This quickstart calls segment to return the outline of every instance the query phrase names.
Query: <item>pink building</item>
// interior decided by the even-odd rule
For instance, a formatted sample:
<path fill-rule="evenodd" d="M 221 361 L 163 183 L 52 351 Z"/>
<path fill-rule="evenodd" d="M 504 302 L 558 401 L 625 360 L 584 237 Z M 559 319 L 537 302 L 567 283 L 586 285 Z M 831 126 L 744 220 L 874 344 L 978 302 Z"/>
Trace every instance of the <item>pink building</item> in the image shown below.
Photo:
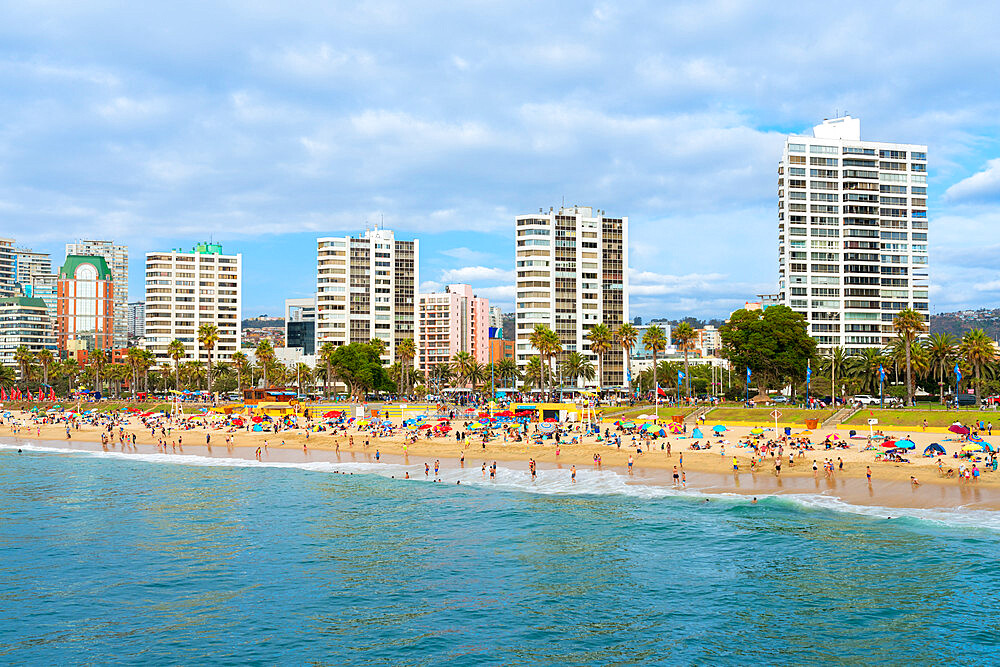
<path fill-rule="evenodd" d="M 444 363 L 450 363 L 455 354 L 467 351 L 478 363 L 489 364 L 489 300 L 475 296 L 470 285 L 464 284 L 447 285 L 443 293 L 419 294 L 417 369 L 427 374 L 433 366 Z"/>

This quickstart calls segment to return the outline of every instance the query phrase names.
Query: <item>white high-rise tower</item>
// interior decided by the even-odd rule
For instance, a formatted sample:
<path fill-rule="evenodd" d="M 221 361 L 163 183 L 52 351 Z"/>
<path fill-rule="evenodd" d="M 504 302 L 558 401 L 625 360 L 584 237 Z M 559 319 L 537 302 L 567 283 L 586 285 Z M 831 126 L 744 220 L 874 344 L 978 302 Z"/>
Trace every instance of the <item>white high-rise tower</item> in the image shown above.
<path fill-rule="evenodd" d="M 893 339 L 892 321 L 897 312 L 909 307 L 928 315 L 928 285 L 927 146 L 860 140 L 860 120 L 847 116 L 828 120 L 814 128 L 812 136 L 789 135 L 778 170 L 778 196 L 779 302 L 804 315 L 820 348 L 841 347 L 851 350 L 888 345 Z"/>

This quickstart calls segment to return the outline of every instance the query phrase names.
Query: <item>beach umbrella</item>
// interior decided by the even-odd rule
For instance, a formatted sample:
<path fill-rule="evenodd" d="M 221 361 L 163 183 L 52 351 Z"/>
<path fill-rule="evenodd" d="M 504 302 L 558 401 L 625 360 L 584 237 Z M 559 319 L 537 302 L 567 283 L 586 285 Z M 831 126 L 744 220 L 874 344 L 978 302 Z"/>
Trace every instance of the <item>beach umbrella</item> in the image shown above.
<path fill-rule="evenodd" d="M 445 417 L 441 417 L 437 419 L 437 421 L 442 422 L 442 421 L 446 422 L 449 421 L 449 418 Z"/>
<path fill-rule="evenodd" d="M 915 449 L 915 444 L 912 440 L 904 439 L 896 442 L 896 446 L 900 448 L 907 449 Z"/>
<path fill-rule="evenodd" d="M 540 432 L 545 433 L 551 433 L 556 429 L 556 425 L 553 423 L 540 423 L 538 429 L 539 427 Z"/>
<path fill-rule="evenodd" d="M 984 443 L 970 443 L 963 446 L 962 449 L 964 451 L 981 451 L 985 449 Z"/>
<path fill-rule="evenodd" d="M 691 437 L 694 438 L 699 439 L 704 437 L 702 431 L 697 427 L 692 430 Z"/>
<path fill-rule="evenodd" d="M 669 424 L 669 429 L 672 433 L 676 434 L 681 432 L 682 428 L 680 424 L 674 423 Z"/>
<path fill-rule="evenodd" d="M 714 426 L 713 425 L 712 430 L 717 433 L 726 431 L 727 427 L 723 425 L 719 424 L 718 424 Z"/>
<path fill-rule="evenodd" d="M 482 428 L 482 424 L 476 423 L 472 423 L 467 427 L 471 430 L 476 430 Z"/>
<path fill-rule="evenodd" d="M 423 424 L 418 427 L 418 430 L 422 430 L 431 428 L 431 425 L 429 424 Z"/>
<path fill-rule="evenodd" d="M 646 423 L 644 423 L 640 428 L 641 431 L 645 431 L 649 429 L 650 428 L 650 424 Z"/>
<path fill-rule="evenodd" d="M 634 422 L 627 422 L 622 424 L 623 429 L 624 428 L 634 428 L 635 426 Z M 548 421 L 550 420 L 545 420 Z"/>
<path fill-rule="evenodd" d="M 751 435 L 752 434 L 759 435 L 763 433 L 763 429 L 759 427 L 755 427 L 750 430 Z"/>
<path fill-rule="evenodd" d="M 896 444 L 895 441 L 887 440 L 880 445 L 884 448 L 896 448 Z"/>
<path fill-rule="evenodd" d="M 968 435 L 970 431 L 965 427 L 958 424 L 953 424 L 947 429 L 951 432 L 961 435 Z"/>

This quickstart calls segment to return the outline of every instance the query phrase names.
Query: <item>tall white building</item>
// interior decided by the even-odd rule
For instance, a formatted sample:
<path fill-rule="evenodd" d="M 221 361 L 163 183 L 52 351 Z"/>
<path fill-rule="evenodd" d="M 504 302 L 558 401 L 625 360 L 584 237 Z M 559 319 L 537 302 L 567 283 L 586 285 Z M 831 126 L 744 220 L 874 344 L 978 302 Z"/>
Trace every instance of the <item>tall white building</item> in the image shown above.
<path fill-rule="evenodd" d="M 24 285 L 32 285 L 38 277 L 53 275 L 50 253 L 43 253 L 24 248 L 13 248 L 15 268 L 15 282 Z"/>
<path fill-rule="evenodd" d="M 15 261 L 13 245 L 14 241 L 13 239 L 0 238 L 0 297 L 7 296 L 13 296 L 15 292 Z"/>
<path fill-rule="evenodd" d="M 128 267 L 129 258 L 128 253 L 128 246 L 116 244 L 112 241 L 90 240 L 80 240 L 75 243 L 66 244 L 66 256 L 75 255 L 103 256 L 112 272 L 114 280 L 114 347 L 121 348 L 127 346 L 128 328 L 128 288 L 129 284 Z"/>
<path fill-rule="evenodd" d="M 503 323 L 503 313 L 500 306 L 491 306 L 489 310 L 489 326 L 498 329 L 502 329 Z"/>
<path fill-rule="evenodd" d="M 140 339 L 144 337 L 145 333 L 145 303 L 141 301 L 128 303 L 128 313 L 127 332 L 130 339 Z"/>
<path fill-rule="evenodd" d="M 892 321 L 898 311 L 910 307 L 928 316 L 927 146 L 860 140 L 860 120 L 847 116 L 828 120 L 814 128 L 812 136 L 789 135 L 778 170 L 778 194 L 779 302 L 806 316 L 810 332 L 821 348 L 841 346 L 850 350 L 888 345 L 893 338 Z"/>
<path fill-rule="evenodd" d="M 229 255 L 223 254 L 221 244 L 202 242 L 189 251 L 177 250 L 146 253 L 145 314 L 145 346 L 155 354 L 158 362 L 168 361 L 167 346 L 174 338 L 183 342 L 188 353 L 183 361 L 199 360 L 206 363 L 208 355 L 199 345 L 197 339 L 199 326 L 208 323 L 216 325 L 219 331 L 219 339 L 212 353 L 213 363 L 228 361 L 241 345 L 241 254 Z"/>
<path fill-rule="evenodd" d="M 363 237 L 325 237 L 317 239 L 316 352 L 327 340 L 337 345 L 380 339 L 386 343 L 386 359 L 394 361 L 397 344 L 404 339 L 416 339 L 415 315 L 419 274 L 419 241 L 396 240 L 391 230 L 375 229 L 366 231 Z"/>
<path fill-rule="evenodd" d="M 603 323 L 614 332 L 628 319 L 628 217 L 614 217 L 588 207 L 572 206 L 516 217 L 516 361 L 522 369 L 537 352 L 531 345 L 529 337 L 537 323 L 547 325 L 559 335 L 563 352 L 560 359 L 575 351 L 589 357 L 597 369 L 597 358 L 585 336 L 594 325 Z M 621 386 L 625 385 L 624 356 L 620 346 L 613 346 L 604 356 L 603 386 Z"/>

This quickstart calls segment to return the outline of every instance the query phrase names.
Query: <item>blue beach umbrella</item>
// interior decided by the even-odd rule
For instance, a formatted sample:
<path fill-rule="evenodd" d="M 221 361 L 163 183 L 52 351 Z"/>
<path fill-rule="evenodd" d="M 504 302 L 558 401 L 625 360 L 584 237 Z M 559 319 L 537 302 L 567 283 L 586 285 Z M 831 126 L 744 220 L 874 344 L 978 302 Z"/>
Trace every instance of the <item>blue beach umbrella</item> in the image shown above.
<path fill-rule="evenodd" d="M 911 450 L 915 448 L 915 443 L 908 439 L 902 439 L 895 443 L 898 448 L 902 448 L 904 449 Z"/>
<path fill-rule="evenodd" d="M 712 427 L 712 430 L 717 433 L 723 432 L 727 430 L 727 427 L 723 425 L 719 424 Z"/>

